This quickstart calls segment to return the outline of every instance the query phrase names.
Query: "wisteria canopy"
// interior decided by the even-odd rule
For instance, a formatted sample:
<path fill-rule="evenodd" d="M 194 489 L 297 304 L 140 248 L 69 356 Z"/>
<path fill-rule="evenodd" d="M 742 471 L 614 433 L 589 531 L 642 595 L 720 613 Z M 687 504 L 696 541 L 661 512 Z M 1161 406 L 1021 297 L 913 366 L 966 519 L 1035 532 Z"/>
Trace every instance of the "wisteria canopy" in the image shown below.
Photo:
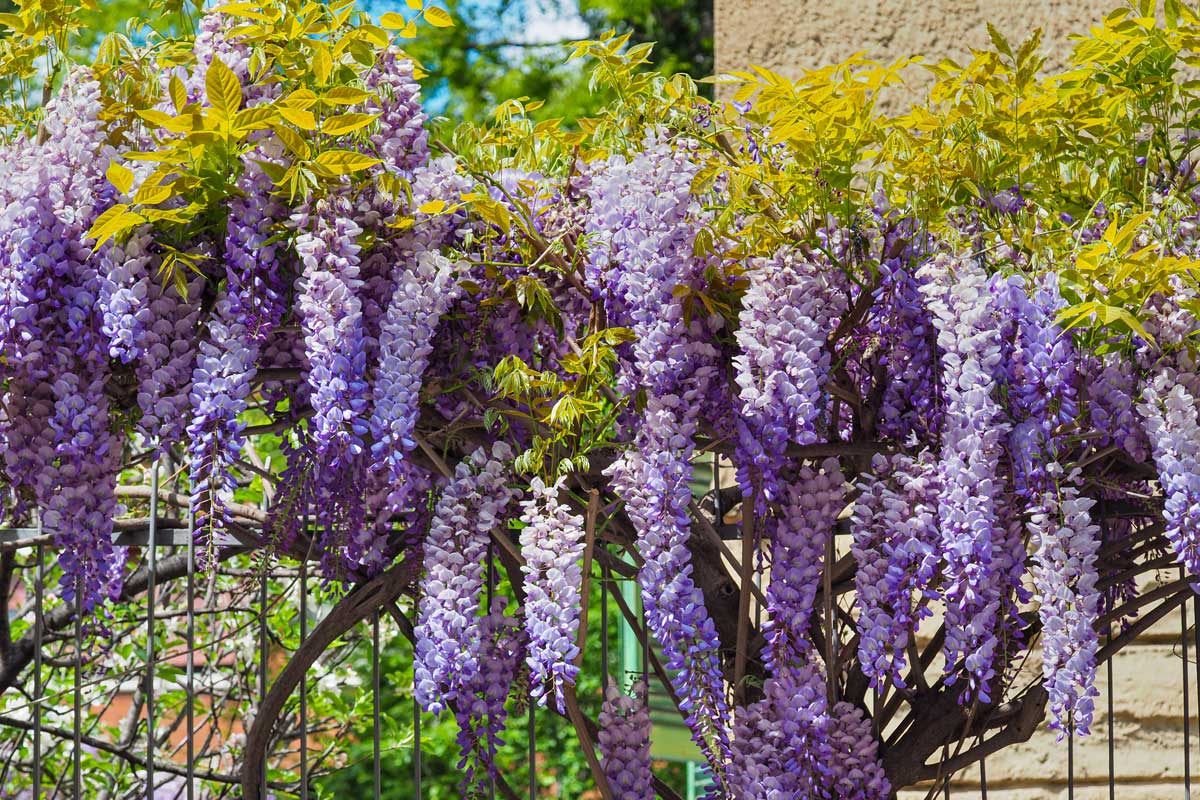
<path fill-rule="evenodd" d="M 573 46 L 612 101 L 593 119 L 533 122 L 528 98 L 503 103 L 493 118 L 453 125 L 421 111 L 421 70 L 401 49 L 421 24 L 452 24 L 437 6 L 371 20 L 350 4 L 275 0 L 214 7 L 184 39 L 108 37 L 87 65 L 66 57 L 73 6 L 34 1 L 1 18 L 0 67 L 8 92 L 0 170 L 0 437 L 7 525 L 41 525 L 61 552 L 62 596 L 93 620 L 120 598 L 127 561 L 111 535 L 128 466 L 161 456 L 183 466 L 203 562 L 215 564 L 230 536 L 258 538 L 280 558 L 317 558 L 327 580 L 350 588 L 376 582 L 416 598 L 413 694 L 423 707 L 459 719 L 465 793 L 487 778 L 514 687 L 572 719 L 594 758 L 602 798 L 654 798 L 645 684 L 618 677 L 597 721 L 580 720 L 575 696 L 592 572 L 635 574 L 661 680 L 709 765 L 715 798 L 879 798 L 962 767 L 1030 734 L 1043 717 L 1064 736 L 1088 733 L 1097 665 L 1189 594 L 1200 569 L 1200 371 L 1196 363 L 1200 194 L 1194 169 L 1200 96 L 1186 72 L 1200 61 L 1200 19 L 1176 3 L 1120 9 L 1076 41 L 1067 71 L 1043 75 L 1038 36 L 1015 48 L 998 35 L 965 64 L 854 60 L 788 80 L 761 69 L 721 77 L 729 103 L 707 102 L 692 79 L 644 71 L 650 48 L 613 35 Z M 878 99 L 923 69 L 935 80 L 925 100 L 898 113 L 880 111 Z M 263 472 L 283 486 L 264 515 L 238 497 Z M 281 437 L 286 460 L 265 465 L 251 457 L 261 436 Z M 695 487 L 697 465 L 727 479 L 715 494 Z M 1041 682 L 1017 680 L 1031 654 L 1041 661 Z M 245 796 L 258 796 L 249 758 Z"/>

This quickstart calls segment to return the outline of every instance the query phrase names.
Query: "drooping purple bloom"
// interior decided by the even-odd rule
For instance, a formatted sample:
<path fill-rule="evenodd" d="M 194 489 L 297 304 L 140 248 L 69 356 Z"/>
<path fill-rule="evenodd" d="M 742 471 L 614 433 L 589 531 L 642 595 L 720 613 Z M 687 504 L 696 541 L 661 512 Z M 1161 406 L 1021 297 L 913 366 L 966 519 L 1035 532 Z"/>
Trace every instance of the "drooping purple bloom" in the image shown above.
<path fill-rule="evenodd" d="M 584 544 L 583 518 L 570 510 L 558 497 L 565 487 L 562 480 L 550 486 L 535 476 L 530 485 L 530 497 L 521 503 L 523 528 L 520 537 L 526 598 L 524 607 L 526 627 L 529 637 L 528 663 L 532 685 L 531 696 L 543 705 L 553 695 L 558 711 L 563 712 L 563 686 L 573 686 L 578 670 L 575 660 L 579 650 L 576 640 L 578 632 L 582 578 L 581 560 Z"/>
<path fill-rule="evenodd" d="M 645 684 L 640 680 L 633 683 L 631 696 L 619 690 L 611 679 L 605 691 L 605 699 L 599 716 L 598 747 L 605 776 L 616 798 L 623 800 L 654 800 L 656 795 L 654 790 L 650 748 L 651 738 L 651 724 Z"/>

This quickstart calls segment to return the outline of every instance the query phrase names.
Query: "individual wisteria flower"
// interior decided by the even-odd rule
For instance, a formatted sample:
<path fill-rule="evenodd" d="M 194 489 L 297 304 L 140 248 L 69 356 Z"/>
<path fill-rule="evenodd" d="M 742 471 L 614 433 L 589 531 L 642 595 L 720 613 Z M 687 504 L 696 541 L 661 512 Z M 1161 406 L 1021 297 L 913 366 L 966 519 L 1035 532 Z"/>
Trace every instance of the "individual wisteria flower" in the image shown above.
<path fill-rule="evenodd" d="M 505 485 L 508 474 L 506 462 L 512 458 L 512 451 L 505 442 L 496 442 L 490 452 L 481 447 L 456 467 L 454 478 L 446 487 L 438 500 L 424 546 L 424 575 L 415 636 L 414 673 L 414 697 L 424 709 L 437 713 L 475 679 L 480 668 L 481 648 L 480 610 L 484 585 L 484 563 L 488 542 L 494 528 L 504 523 L 504 514 L 516 492 Z"/>
<path fill-rule="evenodd" d="M 766 642 L 763 655 L 769 670 L 776 675 L 793 668 L 806 659 L 812 647 L 809 637 L 814 602 L 826 561 L 826 551 L 839 515 L 846 506 L 845 482 L 836 458 L 829 458 L 815 466 L 805 463 L 801 465 L 795 478 L 784 487 L 778 517 L 767 519 L 771 541 L 772 562 L 771 579 L 766 588 L 767 618 L 764 627 Z"/>
<path fill-rule="evenodd" d="M 644 563 L 638 575 L 647 624 L 662 648 L 693 737 L 714 768 L 714 777 L 720 782 L 728 746 L 727 708 L 720 655 L 720 642 L 699 587 L 694 583 L 687 542 L 691 532 L 689 514 L 692 441 L 696 425 L 688 410 L 695 407 L 695 393 L 683 396 L 650 397 L 634 448 L 624 453 L 610 468 L 613 486 L 625 503 L 625 510 L 638 534 L 637 546 Z"/>
<path fill-rule="evenodd" d="M 744 422 L 740 435 L 739 479 L 745 497 L 755 491 L 750 473 L 761 475 L 766 501 L 776 501 L 779 494 L 779 477 L 788 443 L 811 444 L 818 440 L 817 422 L 824 406 L 823 397 L 832 355 L 825 345 L 845 307 L 847 294 L 839 284 L 840 271 L 786 247 L 769 259 L 761 259 L 749 272 L 749 287 L 744 295 L 735 337 L 741 351 L 733 360 Z"/>
<path fill-rule="evenodd" d="M 530 496 L 521 502 L 523 526 L 520 537 L 526 598 L 524 607 L 529 643 L 528 662 L 531 680 L 531 696 L 544 706 L 552 695 L 560 713 L 564 710 L 563 687 L 574 685 L 578 669 L 575 660 L 579 652 L 577 640 L 580 612 L 580 591 L 583 577 L 580 563 L 584 546 L 584 520 L 560 501 L 559 495 L 564 489 L 563 479 L 549 486 L 536 476 L 530 483 Z"/>
<path fill-rule="evenodd" d="M 945 398 L 945 418 L 939 467 L 943 487 L 938 510 L 944 565 L 943 595 L 946 605 L 946 663 L 951 675 L 964 674 L 968 685 L 962 697 L 988 700 L 995 672 L 999 617 L 1008 582 L 1004 551 L 1007 532 L 998 515 L 997 502 L 1004 488 L 997 472 L 1009 426 L 995 396 L 995 372 L 1001 362 L 1001 341 L 993 310 L 986 272 L 973 261 L 940 255 L 923 265 L 917 274 L 938 333 Z"/>
<path fill-rule="evenodd" d="M 359 255 L 361 248 L 357 239 L 362 230 L 339 206 L 335 199 L 318 200 L 311 215 L 297 215 L 298 230 L 294 246 L 302 266 L 297 306 L 304 333 L 309 362 L 307 379 L 311 392 L 310 401 L 314 413 L 311 421 L 315 449 L 322 455 L 328 454 L 331 467 L 361 454 L 365 446 L 369 397 L 361 300 L 358 295 L 362 282 L 359 276 Z"/>
<path fill-rule="evenodd" d="M 1200 421 L 1197 410 L 1197 398 L 1188 391 L 1173 368 L 1164 366 L 1150 376 L 1143 388 L 1138 408 L 1150 443 L 1164 498 L 1163 512 L 1166 522 L 1165 534 L 1178 560 L 1192 577 L 1200 575 Z"/>
<path fill-rule="evenodd" d="M 504 743 L 502 736 L 507 718 L 506 702 L 522 657 L 524 640 L 517 620 L 506 613 L 507 597 L 497 596 L 492 599 L 491 607 L 478 624 L 478 670 L 465 680 L 453 698 L 454 712 L 460 729 L 457 739 L 461 756 L 458 767 L 465 774 L 459 788 L 464 797 L 483 797 L 486 777 L 497 775 L 496 753 Z"/>
<path fill-rule="evenodd" d="M 1039 617 L 1042 623 L 1042 671 L 1049 698 L 1051 728 L 1086 735 L 1092 720 L 1094 699 L 1098 693 L 1095 687 L 1096 655 L 1099 644 L 1096 626 L 1099 618 L 1101 595 L 1097 588 L 1098 577 L 1096 563 L 1100 542 L 1099 528 L 1091 522 L 1090 510 L 1096 501 L 1079 495 L 1076 485 L 1079 475 L 1061 476 L 1056 464 L 1051 475 L 1062 480 L 1056 490 L 1048 490 L 1042 500 L 1031 509 L 1028 525 L 1034 550 L 1033 580 L 1040 600 Z"/>
<path fill-rule="evenodd" d="M 654 800 L 655 796 L 650 750 L 651 738 L 651 724 L 645 684 L 639 680 L 634 683 L 629 696 L 620 690 L 611 678 L 605 690 L 605 699 L 598 717 L 598 744 L 603 770 L 615 798 L 622 800 Z"/>
<path fill-rule="evenodd" d="M 905 689 L 906 647 L 923 619 L 933 615 L 928 602 L 936 597 L 933 587 L 939 574 L 938 523 L 938 500 L 940 485 L 933 458 L 927 450 L 915 459 L 905 454 L 873 456 L 871 470 L 864 473 L 859 482 L 860 494 L 853 508 L 853 554 L 858 568 L 855 574 L 856 602 L 859 608 L 858 627 L 860 633 L 859 656 L 860 665 L 875 687 L 889 680 L 898 688 Z"/>

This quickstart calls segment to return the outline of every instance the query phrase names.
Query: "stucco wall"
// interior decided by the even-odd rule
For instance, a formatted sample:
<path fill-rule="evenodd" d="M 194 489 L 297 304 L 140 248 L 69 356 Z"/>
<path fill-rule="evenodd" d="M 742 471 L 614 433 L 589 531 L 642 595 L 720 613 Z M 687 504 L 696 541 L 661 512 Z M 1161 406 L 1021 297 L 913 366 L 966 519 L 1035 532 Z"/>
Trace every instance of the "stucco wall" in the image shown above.
<path fill-rule="evenodd" d="M 1119 0 L 1098 3 L 1085 0 L 1034 0 L 979 2 L 967 0 L 797 0 L 715 0 L 715 60 L 717 73 L 754 64 L 791 76 L 805 68 L 827 65 L 862 50 L 883 61 L 920 53 L 936 60 L 946 56 L 958 60 L 970 54 L 970 48 L 988 45 L 986 22 L 991 21 L 1014 46 L 1028 37 L 1035 28 L 1042 27 L 1050 67 L 1062 65 L 1070 33 L 1086 31 L 1091 23 L 1118 4 Z M 917 94 L 929 82 L 925 70 L 913 69 L 908 72 L 910 91 Z"/>
<path fill-rule="evenodd" d="M 1018 2 L 974 2 L 970 0 L 862 0 L 853 4 L 839 0 L 715 0 L 715 52 L 717 73 L 756 64 L 793 77 L 802 69 L 826 65 L 863 49 L 880 61 L 918 53 L 933 59 L 966 57 L 971 47 L 988 46 L 986 21 L 990 21 L 1014 44 L 1025 39 L 1035 27 L 1042 27 L 1049 68 L 1063 65 L 1072 32 L 1083 32 L 1119 0 L 1098 3 L 1081 0 L 1022 0 Z M 1147 800 L 1180 797 L 1183 785 L 1183 663 L 1179 647 L 1180 617 L 1177 611 L 1155 626 L 1134 645 L 1118 655 L 1113 664 L 1115 711 L 1117 797 L 1123 800 Z M 997 754 L 987 761 L 989 800 L 1036 800 L 1067 797 L 1067 746 L 1043 727 L 1030 742 Z M 1075 744 L 1075 797 L 1081 800 L 1100 800 L 1109 796 L 1105 670 L 1101 670 L 1094 736 Z M 1196 652 L 1188 652 L 1192 718 L 1191 739 L 1194 766 L 1200 766 L 1200 721 L 1197 717 Z M 977 773 L 959 775 L 950 794 L 955 798 L 980 798 Z M 908 92 L 917 98 L 928 81 L 923 70 L 910 70 Z M 902 792 L 902 800 L 920 800 L 926 791 Z M 892 97 L 892 103 L 905 102 L 904 92 Z"/>

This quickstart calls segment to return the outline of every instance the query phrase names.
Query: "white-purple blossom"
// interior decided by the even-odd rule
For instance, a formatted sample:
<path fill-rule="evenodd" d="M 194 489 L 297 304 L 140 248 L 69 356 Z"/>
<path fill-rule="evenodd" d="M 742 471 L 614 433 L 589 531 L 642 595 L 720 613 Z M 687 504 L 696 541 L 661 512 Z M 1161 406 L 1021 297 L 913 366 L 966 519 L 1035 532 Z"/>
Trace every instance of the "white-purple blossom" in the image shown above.
<path fill-rule="evenodd" d="M 563 712 L 563 691 L 565 686 L 573 686 L 578 672 L 576 662 L 582 579 L 581 561 L 584 544 L 584 522 L 582 517 L 571 512 L 558 496 L 565 489 L 562 479 L 549 487 L 536 476 L 530 483 L 530 496 L 521 502 L 523 526 L 520 539 L 526 597 L 524 607 L 529 646 L 527 661 L 530 671 L 532 697 L 544 705 L 552 696 L 559 711 Z"/>

